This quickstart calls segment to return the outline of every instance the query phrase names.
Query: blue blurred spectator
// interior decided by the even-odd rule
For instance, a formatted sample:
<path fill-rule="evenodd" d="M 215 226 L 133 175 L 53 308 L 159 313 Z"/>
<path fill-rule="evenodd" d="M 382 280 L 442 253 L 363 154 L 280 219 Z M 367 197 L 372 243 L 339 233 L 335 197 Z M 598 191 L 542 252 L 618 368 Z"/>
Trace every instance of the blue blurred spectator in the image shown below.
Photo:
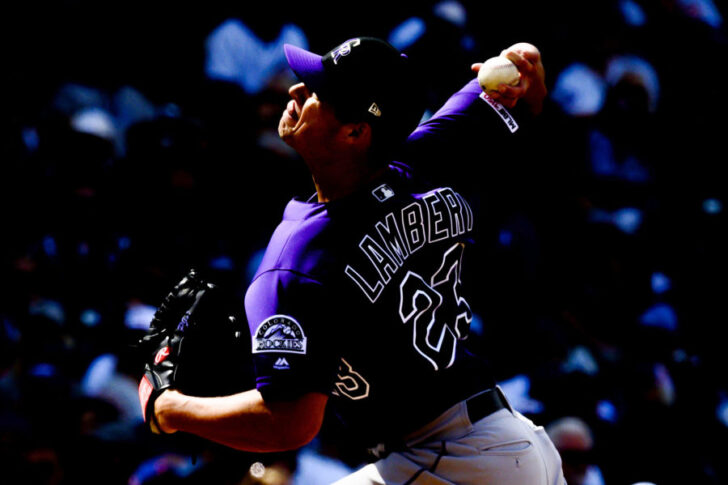
<path fill-rule="evenodd" d="M 594 452 L 595 443 L 592 431 L 587 423 L 578 417 L 571 416 L 558 419 L 546 426 L 546 430 L 562 457 L 562 466 L 566 482 L 570 485 L 605 485 L 604 477 L 598 464 Z"/>
<path fill-rule="evenodd" d="M 211 79 L 226 81 L 237 84 L 249 95 L 256 95 L 268 87 L 270 83 L 283 73 L 290 72 L 283 51 L 283 43 L 295 45 L 307 49 L 308 45 L 307 37 L 301 28 L 294 24 L 288 23 L 282 25 L 278 36 L 270 41 L 263 40 L 240 19 L 231 18 L 225 21 L 212 32 L 206 40 L 206 51 L 205 74 Z"/>

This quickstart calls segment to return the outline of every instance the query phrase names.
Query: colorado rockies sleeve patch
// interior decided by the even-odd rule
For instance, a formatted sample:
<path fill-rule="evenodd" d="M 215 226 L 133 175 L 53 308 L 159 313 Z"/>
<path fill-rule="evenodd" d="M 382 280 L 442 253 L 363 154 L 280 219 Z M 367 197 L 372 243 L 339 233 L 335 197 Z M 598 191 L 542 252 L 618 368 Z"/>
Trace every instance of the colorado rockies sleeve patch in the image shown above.
<path fill-rule="evenodd" d="M 261 323 L 256 330 L 253 339 L 253 346 L 252 353 L 263 353 L 268 352 L 283 353 L 306 354 L 307 339 L 300 324 L 294 318 L 284 315 L 275 315 L 268 318 Z"/>
<path fill-rule="evenodd" d="M 495 112 L 499 115 L 510 131 L 511 133 L 515 133 L 519 128 L 519 127 L 516 121 L 504 106 L 490 97 L 484 92 L 480 92 L 480 98 L 484 100 L 488 105 L 492 107 Z"/>

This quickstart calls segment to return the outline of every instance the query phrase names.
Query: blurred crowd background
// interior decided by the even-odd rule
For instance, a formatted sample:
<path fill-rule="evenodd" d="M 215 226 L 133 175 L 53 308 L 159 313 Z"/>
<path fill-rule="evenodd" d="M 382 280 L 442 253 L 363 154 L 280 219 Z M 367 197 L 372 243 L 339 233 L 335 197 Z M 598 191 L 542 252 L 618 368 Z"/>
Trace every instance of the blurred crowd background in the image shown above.
<path fill-rule="evenodd" d="M 491 3 L 471 0 L 344 3 L 211 1 L 189 6 L 168 0 L 113 2 L 65 0 L 54 2 L 21 2 L 2 18 L 2 91 L 0 193 L 3 218 L 0 308 L 0 482 L 10 484 L 325 483 L 362 463 L 326 430 L 302 451 L 257 457 L 186 439 L 150 436 L 142 426 L 136 388 L 142 363 L 133 348 L 162 298 L 190 267 L 201 268 L 242 296 L 260 255 L 290 196 L 314 191 L 303 164 L 277 137 L 276 127 L 293 79 L 282 54 L 284 41 L 322 53 L 354 35 L 373 35 L 388 39 L 418 62 L 428 89 L 429 114 L 472 76 L 469 66 L 520 40 L 536 44 L 542 52 L 549 91 L 546 109 L 521 152 L 507 154 L 486 143 L 467 160 L 478 178 L 487 210 L 472 343 L 493 360 L 499 381 L 517 409 L 546 427 L 562 453 L 569 485 L 728 483 L 725 443 L 728 436 L 728 384 L 724 345 L 728 281 L 724 163 L 726 96 L 721 66 L 727 57 L 726 7 L 713 0 L 624 0 Z"/>

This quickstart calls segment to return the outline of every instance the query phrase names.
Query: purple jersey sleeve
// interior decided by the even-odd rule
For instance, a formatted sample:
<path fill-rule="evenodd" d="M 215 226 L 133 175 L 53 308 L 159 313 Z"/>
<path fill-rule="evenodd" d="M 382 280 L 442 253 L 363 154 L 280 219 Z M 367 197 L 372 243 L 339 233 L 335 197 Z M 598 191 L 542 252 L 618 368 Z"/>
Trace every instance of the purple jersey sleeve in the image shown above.
<path fill-rule="evenodd" d="M 524 103 L 519 103 L 514 109 L 509 110 L 485 94 L 479 85 L 477 79 L 473 79 L 451 96 L 433 116 L 420 124 L 408 138 L 401 156 L 401 161 L 414 168 L 422 175 L 428 178 L 436 178 L 450 184 L 468 183 L 468 179 L 493 166 L 493 161 L 501 161 L 503 156 L 513 151 L 517 140 L 530 125 L 533 117 Z"/>
<path fill-rule="evenodd" d="M 429 137 L 442 136 L 447 134 L 448 127 L 459 122 L 463 122 L 468 115 L 469 110 L 478 99 L 481 89 L 478 84 L 477 79 L 473 79 L 461 89 L 452 95 L 440 109 L 429 119 L 420 124 L 416 130 L 408 137 L 408 144 L 415 144 Z"/>
<path fill-rule="evenodd" d="M 328 394 L 332 386 L 336 368 L 336 360 L 326 346 L 328 327 L 327 309 L 330 305 L 324 296 L 325 290 L 318 282 L 291 271 L 273 270 L 260 275 L 251 285 L 246 296 L 246 311 L 249 320 L 252 340 L 252 350 L 256 373 L 256 386 L 266 399 L 284 399 L 312 391 Z"/>
<path fill-rule="evenodd" d="M 268 399 L 285 399 L 311 391 L 328 393 L 332 387 L 338 363 L 333 352 L 334 348 L 326 343 L 332 339 L 331 323 L 333 310 L 328 289 L 322 283 L 317 268 L 326 268 L 330 253 L 322 250 L 327 235 L 327 221 L 321 207 L 299 203 L 294 200 L 287 207 L 282 221 L 272 236 L 257 274 L 246 292 L 245 307 L 252 338 L 252 352 L 255 368 L 257 389 Z"/>
<path fill-rule="evenodd" d="M 429 119 L 421 123 L 408 138 L 407 144 L 415 144 L 426 139 L 432 139 L 441 144 L 443 137 L 452 138 L 458 138 L 461 132 L 457 131 L 465 125 L 477 129 L 483 134 L 488 133 L 492 130 L 498 135 L 510 133 L 515 135 L 522 127 L 522 122 L 529 121 L 532 117 L 526 107 L 521 103 L 511 110 L 507 109 L 484 93 L 478 83 L 477 79 L 473 79 L 462 88 L 451 96 L 439 110 Z"/>

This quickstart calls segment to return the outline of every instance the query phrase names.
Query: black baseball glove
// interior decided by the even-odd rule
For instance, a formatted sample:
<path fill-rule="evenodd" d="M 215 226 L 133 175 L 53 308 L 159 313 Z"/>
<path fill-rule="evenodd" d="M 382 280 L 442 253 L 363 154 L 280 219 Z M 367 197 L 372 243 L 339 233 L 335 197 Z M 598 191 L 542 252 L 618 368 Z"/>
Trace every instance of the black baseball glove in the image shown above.
<path fill-rule="evenodd" d="M 144 373 L 139 386 L 140 401 L 145 421 L 154 433 L 161 433 L 154 414 L 154 401 L 165 389 L 174 388 L 187 395 L 200 396 L 223 396 L 253 388 L 254 382 L 249 333 L 244 317 L 238 309 L 242 304 L 229 292 L 218 286 L 203 279 L 194 270 L 190 271 L 165 298 L 151 321 L 149 330 L 138 343 L 145 362 Z"/>

